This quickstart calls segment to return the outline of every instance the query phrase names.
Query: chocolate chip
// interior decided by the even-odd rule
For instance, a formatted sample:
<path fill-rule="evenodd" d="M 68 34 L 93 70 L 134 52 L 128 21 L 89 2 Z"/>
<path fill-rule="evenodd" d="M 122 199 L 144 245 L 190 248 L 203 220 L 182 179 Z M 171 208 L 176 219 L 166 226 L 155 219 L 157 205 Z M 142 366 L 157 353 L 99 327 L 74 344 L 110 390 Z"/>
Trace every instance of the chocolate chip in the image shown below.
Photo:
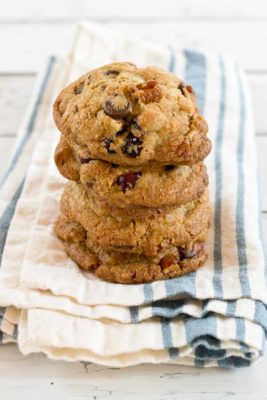
<path fill-rule="evenodd" d="M 179 249 L 180 255 L 180 259 L 181 261 L 184 259 L 190 259 L 196 257 L 200 254 L 203 249 L 203 243 L 199 242 L 195 242 L 191 250 L 187 249 Z"/>
<path fill-rule="evenodd" d="M 114 96 L 110 97 L 104 102 L 103 107 L 105 114 L 115 119 L 118 119 L 126 117 L 129 114 L 130 110 L 130 104 L 126 97 L 119 95 Z"/>
<path fill-rule="evenodd" d="M 141 176 L 141 172 L 130 172 L 119 176 L 116 181 L 116 185 L 117 183 L 121 188 L 123 192 L 124 194 L 128 188 L 129 189 L 134 188 L 137 181 Z"/>
<path fill-rule="evenodd" d="M 81 164 L 85 164 L 89 163 L 89 162 L 94 160 L 93 158 L 87 157 L 79 157 L 79 160 Z"/>
<path fill-rule="evenodd" d="M 178 87 L 178 88 L 182 93 L 185 97 L 186 95 L 186 89 L 185 91 L 186 87 L 185 84 L 182 82 L 181 82 Z"/>
<path fill-rule="evenodd" d="M 116 136 L 120 136 L 124 134 L 126 131 L 127 133 L 127 127 L 123 127 L 123 128 L 116 132 Z"/>
<path fill-rule="evenodd" d="M 168 171 L 172 170 L 177 166 L 173 165 L 165 165 L 164 168 L 167 172 Z"/>
<path fill-rule="evenodd" d="M 110 148 L 110 147 L 113 142 L 113 140 L 108 138 L 104 138 L 103 141 L 103 143 L 109 154 L 115 154 L 116 152 L 115 150 Z"/>
<path fill-rule="evenodd" d="M 108 70 L 104 72 L 105 75 L 110 77 L 112 78 L 116 78 L 118 76 L 120 72 L 115 70 Z"/>
<path fill-rule="evenodd" d="M 120 166 L 114 163 L 111 163 L 111 167 L 114 168 L 114 169 L 119 167 Z"/>
<path fill-rule="evenodd" d="M 77 86 L 75 88 L 75 94 L 78 95 L 76 94 L 81 94 L 84 88 L 84 82 L 82 82 Z"/>
<path fill-rule="evenodd" d="M 126 136 L 124 145 L 122 148 L 123 153 L 130 157 L 135 158 L 141 153 L 142 149 L 142 141 L 131 133 L 130 133 Z"/>

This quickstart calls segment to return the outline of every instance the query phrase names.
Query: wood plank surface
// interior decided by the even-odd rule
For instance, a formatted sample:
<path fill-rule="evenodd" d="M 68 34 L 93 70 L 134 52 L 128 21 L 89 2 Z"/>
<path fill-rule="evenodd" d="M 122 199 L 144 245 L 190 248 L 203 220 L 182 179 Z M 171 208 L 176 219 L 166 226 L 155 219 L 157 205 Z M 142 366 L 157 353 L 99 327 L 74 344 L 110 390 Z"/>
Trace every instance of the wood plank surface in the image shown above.
<path fill-rule="evenodd" d="M 23 118 L 30 99 L 34 81 L 36 76 L 32 75 L 21 76 L 13 75 L 0 75 L 0 122 L 0 136 L 6 136 L 15 135 Z"/>
<path fill-rule="evenodd" d="M 216 52 L 225 52 L 231 55 L 247 70 L 260 71 L 267 71 L 267 53 L 265 49 L 267 41 L 266 21 L 249 22 L 245 23 L 241 21 L 197 21 L 193 23 L 183 21 L 166 23 L 156 22 L 127 22 L 107 22 L 108 26 L 122 32 L 165 44 L 172 43 L 173 47 L 185 47 L 208 50 Z M 31 71 L 36 72 L 40 67 L 45 57 L 51 54 L 63 55 L 70 50 L 76 23 L 48 23 L 30 23 L 20 24 L 8 23 L 0 25 L 0 46 L 3 55 L 0 60 L 0 72 L 27 72 Z"/>
<path fill-rule="evenodd" d="M 181 400 L 266 400 L 266 380 L 267 358 L 262 359 L 255 367 L 238 370 L 199 369 L 182 367 L 178 367 L 174 365 L 141 365 L 124 369 L 110 368 L 89 364 L 58 362 L 51 361 L 41 355 L 31 355 L 23 358 L 14 345 L 8 345 L 0 347 L 0 379 L 1 395 L 4 400 L 27 400 L 35 399 L 37 395 L 39 400 L 115 400 Z"/>
<path fill-rule="evenodd" d="M 133 2 L 117 0 L 97 0 L 97 2 L 90 0 L 56 0 L 26 0 L 22 1 L 14 0 L 9 0 L 1 10 L 0 21 L 14 21 L 18 22 L 47 20 L 54 21 L 75 20 L 82 17 L 101 20 L 120 19 L 136 19 L 139 21 L 145 19 L 158 18 L 161 20 L 165 18 L 175 19 L 180 18 L 197 19 L 195 18 L 242 19 L 252 20 L 255 19 L 262 19 L 267 17 L 267 5 L 265 0 L 243 1 L 245 0 L 227 0 L 216 2 L 216 6 L 213 0 L 174 0 L 157 1 L 153 0 L 136 0 Z"/>

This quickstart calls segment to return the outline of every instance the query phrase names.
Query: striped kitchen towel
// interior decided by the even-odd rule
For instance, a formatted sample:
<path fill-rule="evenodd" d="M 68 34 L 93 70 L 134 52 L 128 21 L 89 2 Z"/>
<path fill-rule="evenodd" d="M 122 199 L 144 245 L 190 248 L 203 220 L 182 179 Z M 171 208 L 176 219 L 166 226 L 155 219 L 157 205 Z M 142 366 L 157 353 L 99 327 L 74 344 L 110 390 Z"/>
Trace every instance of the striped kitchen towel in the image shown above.
<path fill-rule="evenodd" d="M 266 266 L 258 201 L 254 129 L 249 95 L 244 75 L 231 59 L 225 56 L 168 47 L 136 40 L 94 24 L 80 24 L 71 55 L 66 63 L 51 59 L 38 89 L 25 127 L 22 131 L 10 165 L 2 182 L 0 201 L 0 241 L 2 260 L 0 275 L 0 318 L 3 341 L 16 340 L 22 353 L 42 352 L 55 359 L 91 361 L 112 366 L 124 366 L 147 362 L 166 362 L 202 366 L 248 366 L 263 354 L 267 317 Z M 155 65 L 176 73 L 193 86 L 196 92 L 200 109 L 208 121 L 213 150 L 207 161 L 210 178 L 210 194 L 213 216 L 207 247 L 209 259 L 203 268 L 180 278 L 141 285 L 118 285 L 101 281 L 90 274 L 82 272 L 65 254 L 61 242 L 53 235 L 53 225 L 59 211 L 59 200 L 64 184 L 53 163 L 53 151 L 59 137 L 55 129 L 51 114 L 53 100 L 61 87 L 87 70 L 116 60 L 129 60 L 141 65 Z M 31 163 L 30 157 L 36 143 Z"/>

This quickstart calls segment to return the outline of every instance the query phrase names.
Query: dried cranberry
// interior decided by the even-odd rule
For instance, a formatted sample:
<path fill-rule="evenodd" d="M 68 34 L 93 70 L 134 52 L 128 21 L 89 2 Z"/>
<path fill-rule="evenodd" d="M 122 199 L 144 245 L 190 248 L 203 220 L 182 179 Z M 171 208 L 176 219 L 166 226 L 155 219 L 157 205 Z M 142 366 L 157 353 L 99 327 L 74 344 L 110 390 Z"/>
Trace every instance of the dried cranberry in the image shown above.
<path fill-rule="evenodd" d="M 115 150 L 110 148 L 110 147 L 113 142 L 113 140 L 108 138 L 104 138 L 103 141 L 103 143 L 105 147 L 106 148 L 108 153 L 113 154 L 117 152 Z"/>
<path fill-rule="evenodd" d="M 123 153 L 130 157 L 135 158 L 141 153 L 142 147 L 142 141 L 131 133 L 130 133 L 126 136 L 124 145 L 122 148 Z"/>
<path fill-rule="evenodd" d="M 200 254 L 203 249 L 203 243 L 199 242 L 195 242 L 191 250 L 187 249 L 180 249 L 180 259 L 181 261 L 184 259 L 188 259 L 196 257 Z"/>
<path fill-rule="evenodd" d="M 119 176 L 116 181 L 116 184 L 120 185 L 120 186 L 122 190 L 124 194 L 128 188 L 129 189 L 134 188 L 137 181 L 141 176 L 141 172 L 130 172 Z"/>

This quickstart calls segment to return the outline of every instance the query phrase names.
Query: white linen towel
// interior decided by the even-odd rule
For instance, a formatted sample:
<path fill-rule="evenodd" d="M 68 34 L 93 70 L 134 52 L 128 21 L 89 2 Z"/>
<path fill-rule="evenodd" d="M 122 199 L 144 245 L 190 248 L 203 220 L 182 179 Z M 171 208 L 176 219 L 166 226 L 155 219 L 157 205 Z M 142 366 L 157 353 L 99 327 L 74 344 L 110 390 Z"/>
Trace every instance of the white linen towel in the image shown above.
<path fill-rule="evenodd" d="M 166 362 L 202 366 L 248 366 L 263 354 L 265 333 L 267 326 L 266 299 L 266 266 L 260 226 L 257 184 L 254 131 L 251 107 L 245 77 L 229 57 L 181 49 L 176 50 L 160 45 L 140 41 L 109 30 L 99 25 L 83 23 L 79 25 L 71 57 L 64 63 L 51 57 L 40 85 L 27 122 L 20 136 L 19 142 L 1 188 L 0 207 L 0 253 L 3 253 L 0 274 L 0 322 L 3 342 L 17 340 L 22 353 L 42 352 L 55 359 L 91 361 L 112 366 L 123 366 L 146 362 Z M 91 274 L 82 271 L 64 254 L 63 245 L 53 234 L 53 225 L 59 212 L 59 200 L 65 181 L 59 174 L 53 162 L 53 150 L 59 138 L 51 116 L 52 104 L 61 87 L 89 69 L 118 60 L 128 60 L 140 65 L 155 65 L 177 73 L 193 86 L 197 94 L 199 106 L 209 123 L 209 134 L 213 144 L 213 150 L 207 161 L 210 178 L 210 194 L 213 212 L 213 219 L 207 246 L 209 258 L 205 265 L 195 272 L 180 278 L 141 285 L 119 285 L 101 281 Z M 24 179 L 33 145 L 37 143 L 27 175 Z"/>

